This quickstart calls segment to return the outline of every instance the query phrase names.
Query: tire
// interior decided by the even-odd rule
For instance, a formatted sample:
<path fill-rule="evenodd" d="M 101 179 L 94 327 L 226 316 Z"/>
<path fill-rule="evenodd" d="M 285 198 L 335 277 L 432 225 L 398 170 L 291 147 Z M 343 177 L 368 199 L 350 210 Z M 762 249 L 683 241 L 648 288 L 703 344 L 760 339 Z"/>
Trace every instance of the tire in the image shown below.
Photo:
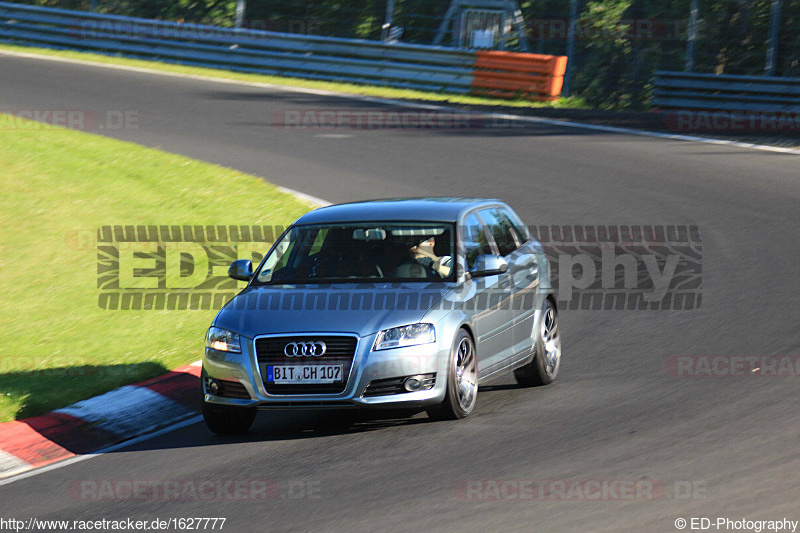
<path fill-rule="evenodd" d="M 204 398 L 203 383 L 205 380 L 205 373 L 202 374 L 200 390 L 202 406 L 202 412 L 205 423 L 209 430 L 217 434 L 225 435 L 245 433 L 249 431 L 253 423 L 257 413 L 257 409 L 252 407 L 236 407 L 216 405 L 205 402 Z"/>
<path fill-rule="evenodd" d="M 466 330 L 460 329 L 455 338 L 449 359 L 446 392 L 443 402 L 438 407 L 427 409 L 428 417 L 437 420 L 452 420 L 466 418 L 474 409 L 478 394 L 477 371 L 477 356 L 473 339 Z"/>
<path fill-rule="evenodd" d="M 556 379 L 560 367 L 561 355 L 561 348 L 557 310 L 550 300 L 546 300 L 542 313 L 542 319 L 536 332 L 536 339 L 534 343 L 534 356 L 532 361 L 528 364 L 515 370 L 514 373 L 517 383 L 525 387 L 548 385 Z"/>

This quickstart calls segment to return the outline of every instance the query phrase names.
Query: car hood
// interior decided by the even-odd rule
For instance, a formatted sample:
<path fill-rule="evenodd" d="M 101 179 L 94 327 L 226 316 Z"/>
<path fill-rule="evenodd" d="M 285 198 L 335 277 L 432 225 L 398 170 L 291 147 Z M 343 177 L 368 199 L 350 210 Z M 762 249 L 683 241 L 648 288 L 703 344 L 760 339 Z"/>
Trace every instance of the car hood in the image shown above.
<path fill-rule="evenodd" d="M 250 338 L 263 334 L 318 332 L 346 332 L 365 336 L 383 329 L 417 322 L 453 287 L 453 283 L 406 283 L 402 284 L 371 284 L 367 286 L 354 284 L 321 286 L 317 285 L 250 286 L 226 304 L 216 317 L 213 325 L 230 330 Z"/>

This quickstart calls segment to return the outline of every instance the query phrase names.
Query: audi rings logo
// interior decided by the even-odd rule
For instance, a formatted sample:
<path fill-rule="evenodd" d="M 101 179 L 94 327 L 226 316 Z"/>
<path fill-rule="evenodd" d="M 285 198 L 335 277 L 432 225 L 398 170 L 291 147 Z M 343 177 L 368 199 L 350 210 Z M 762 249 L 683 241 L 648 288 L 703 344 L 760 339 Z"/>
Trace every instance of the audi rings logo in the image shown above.
<path fill-rule="evenodd" d="M 323 355 L 326 351 L 326 343 L 319 341 L 315 341 L 313 342 L 310 341 L 306 342 L 295 342 L 289 343 L 285 346 L 284 351 L 285 355 L 289 357 L 318 357 Z"/>

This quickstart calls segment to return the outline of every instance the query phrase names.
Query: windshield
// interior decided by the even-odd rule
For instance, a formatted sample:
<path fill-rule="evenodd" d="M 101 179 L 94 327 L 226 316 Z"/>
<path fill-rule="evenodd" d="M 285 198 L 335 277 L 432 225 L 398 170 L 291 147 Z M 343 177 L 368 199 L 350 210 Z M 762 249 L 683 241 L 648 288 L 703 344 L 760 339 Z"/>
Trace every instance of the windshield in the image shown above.
<path fill-rule="evenodd" d="M 375 222 L 347 224 L 295 226 L 274 246 L 254 278 L 254 284 L 349 283 L 356 282 L 451 281 L 455 279 L 453 225 L 440 223 L 422 223 Z"/>

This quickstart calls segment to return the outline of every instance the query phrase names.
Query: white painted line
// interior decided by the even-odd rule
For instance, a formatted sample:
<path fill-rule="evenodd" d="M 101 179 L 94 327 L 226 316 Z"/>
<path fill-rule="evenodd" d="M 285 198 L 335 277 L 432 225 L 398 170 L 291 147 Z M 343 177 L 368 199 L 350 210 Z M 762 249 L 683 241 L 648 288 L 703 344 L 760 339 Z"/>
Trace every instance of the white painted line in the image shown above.
<path fill-rule="evenodd" d="M 762 145 L 728 140 L 709 138 L 678 134 L 674 134 L 632 129 L 620 127 L 589 124 L 543 118 L 492 113 L 488 116 L 496 119 L 513 120 L 568 127 L 578 127 L 591 130 L 625 134 L 630 134 L 674 140 L 697 142 L 738 147 L 800 155 L 800 149 Z"/>
<path fill-rule="evenodd" d="M 409 108 L 456 112 L 468 112 L 478 116 L 564 127 L 658 138 L 662 139 L 695 142 L 750 149 L 797 155 L 800 155 L 800 149 L 771 146 L 695 136 L 664 133 L 619 127 L 607 126 L 518 115 L 472 111 L 453 108 L 445 105 L 423 104 L 385 98 L 349 94 L 332 91 L 260 82 L 251 82 L 225 79 L 208 76 L 167 72 L 149 68 L 99 63 L 91 61 L 4 50 L 0 47 L 0 55 L 4 55 L 84 65 L 105 68 L 220 83 L 263 88 L 307 94 L 338 97 Z"/>
<path fill-rule="evenodd" d="M 31 469 L 32 465 L 21 459 L 0 449 L 0 479 L 8 477 Z"/>
<path fill-rule="evenodd" d="M 125 386 L 107 393 L 55 411 L 55 412 L 67 414 L 83 420 L 94 423 L 100 428 L 125 438 L 137 436 L 160 427 L 167 421 L 181 419 L 196 412 L 146 387 Z"/>
<path fill-rule="evenodd" d="M 175 430 L 190 426 L 198 423 L 202 421 L 202 416 L 198 415 L 176 423 L 149 434 L 138 437 L 125 442 L 107 447 L 85 455 L 79 455 L 33 470 L 28 471 L 7 479 L 0 479 L 0 486 L 6 485 L 64 467 L 112 452 L 117 451 L 129 446 L 134 445 L 165 434 Z"/>
<path fill-rule="evenodd" d="M 314 204 L 320 207 L 330 206 L 332 203 L 314 196 L 309 195 L 296 190 L 280 186 L 276 186 L 278 190 L 284 193 L 288 194 L 293 195 L 312 204 Z"/>

